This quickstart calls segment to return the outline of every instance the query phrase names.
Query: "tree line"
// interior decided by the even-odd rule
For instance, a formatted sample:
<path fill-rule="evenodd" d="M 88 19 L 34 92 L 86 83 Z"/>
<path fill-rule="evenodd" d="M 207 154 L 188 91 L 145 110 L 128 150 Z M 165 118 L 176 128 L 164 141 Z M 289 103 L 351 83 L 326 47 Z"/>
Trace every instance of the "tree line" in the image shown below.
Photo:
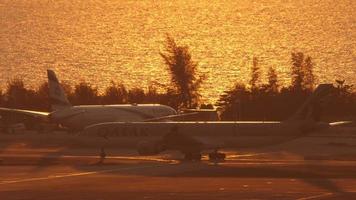
<path fill-rule="evenodd" d="M 313 71 L 314 65 L 310 56 L 306 56 L 301 52 L 293 52 L 291 55 L 291 85 L 287 86 L 282 86 L 279 84 L 278 75 L 273 67 L 269 68 L 267 75 L 267 83 L 263 84 L 260 83 L 261 74 L 257 58 L 253 58 L 253 63 L 251 69 L 250 81 L 248 85 L 241 83 L 236 83 L 233 88 L 224 92 L 220 97 L 216 105 L 222 109 L 222 118 L 226 120 L 285 120 L 293 114 L 313 91 L 317 83 L 316 78 Z M 321 100 L 320 105 L 321 108 L 318 117 L 324 120 L 331 120 L 352 119 L 356 114 L 356 94 L 353 90 L 353 85 L 348 85 L 342 80 L 336 80 L 334 84 L 334 89 L 325 99 Z"/>
<path fill-rule="evenodd" d="M 252 61 L 250 79 L 249 84 L 237 83 L 230 89 L 223 92 L 215 105 L 220 111 L 223 120 L 281 120 L 285 119 L 292 114 L 311 93 L 316 85 L 317 81 L 313 71 L 314 65 L 311 57 L 303 54 L 302 52 L 293 52 L 291 55 L 291 85 L 287 86 L 280 85 L 277 72 L 273 67 L 269 68 L 267 75 L 267 83 L 261 83 L 261 71 L 258 58 L 254 57 Z M 187 108 L 212 108 L 212 105 L 206 105 L 201 102 L 200 88 L 206 77 L 205 75 L 198 75 L 198 62 L 194 61 L 188 47 L 182 45 L 178 45 L 172 37 L 167 36 L 164 51 L 160 53 L 171 79 L 170 84 L 162 89 L 154 86 L 149 86 L 147 90 L 140 88 L 135 88 L 129 89 L 120 83 L 113 82 L 105 89 L 103 93 L 99 93 L 98 88 L 86 82 L 82 82 L 73 86 L 62 82 L 62 85 L 70 102 L 74 105 L 144 103 L 157 103 L 171 106 L 176 109 Z M 48 83 L 44 82 L 37 88 L 28 88 L 21 79 L 14 79 L 8 83 L 4 91 L 0 91 L 0 105 L 4 107 L 24 109 L 31 109 L 45 111 L 50 111 L 48 91 Z M 326 101 L 321 103 L 325 106 L 324 113 L 327 118 L 346 118 L 348 119 L 356 114 L 356 94 L 353 90 L 353 86 L 346 83 L 342 80 L 336 80 L 335 85 L 335 90 Z"/>

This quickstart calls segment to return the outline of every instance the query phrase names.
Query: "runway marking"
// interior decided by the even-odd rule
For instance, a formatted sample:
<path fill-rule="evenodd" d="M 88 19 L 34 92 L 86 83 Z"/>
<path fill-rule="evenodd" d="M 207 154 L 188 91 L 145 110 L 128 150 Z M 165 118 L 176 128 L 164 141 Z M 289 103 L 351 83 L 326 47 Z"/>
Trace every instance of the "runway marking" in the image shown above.
<path fill-rule="evenodd" d="M 306 197 L 305 197 L 297 199 L 298 200 L 308 200 L 321 198 L 333 195 L 333 193 L 325 193 L 317 195 Z"/>
<path fill-rule="evenodd" d="M 0 184 L 1 185 L 18 183 L 27 182 L 39 181 L 44 180 L 48 180 L 62 178 L 74 177 L 81 176 L 91 175 L 96 174 L 100 174 L 114 172 L 129 170 L 141 169 L 157 167 L 166 166 L 168 165 L 149 165 L 151 166 L 135 167 L 130 167 L 115 169 L 105 170 L 93 171 L 77 173 L 71 173 L 63 175 L 50 175 L 46 177 L 30 178 L 18 180 L 1 181 Z"/>

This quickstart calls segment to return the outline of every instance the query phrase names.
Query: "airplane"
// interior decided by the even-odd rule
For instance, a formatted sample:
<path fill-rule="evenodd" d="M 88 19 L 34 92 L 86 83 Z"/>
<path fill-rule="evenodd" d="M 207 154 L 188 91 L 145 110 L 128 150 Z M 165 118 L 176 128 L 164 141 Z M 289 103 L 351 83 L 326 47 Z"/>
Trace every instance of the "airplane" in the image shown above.
<path fill-rule="evenodd" d="M 46 122 L 54 123 L 73 131 L 79 131 L 90 125 L 106 122 L 128 122 L 133 121 L 137 122 L 142 121 L 160 121 L 178 119 L 187 115 L 191 115 L 196 113 L 178 115 L 175 109 L 165 105 L 155 104 L 130 104 L 108 105 L 86 105 L 72 106 L 68 100 L 66 95 L 56 76 L 55 72 L 51 70 L 47 70 L 49 89 L 49 94 L 52 112 L 43 112 L 28 110 L 5 108 L 0 108 L 0 115 L 5 114 L 17 114 L 28 117 L 32 119 L 42 120 Z"/>
<path fill-rule="evenodd" d="M 140 155 L 155 155 L 167 150 L 176 150 L 184 154 L 185 160 L 201 160 L 201 155 L 204 151 L 209 152 L 209 159 L 213 161 L 220 161 L 225 159 L 225 154 L 219 152 L 220 149 L 229 148 L 235 148 L 256 147 L 264 145 L 272 145 L 290 141 L 307 135 L 312 132 L 335 126 L 346 124 L 352 122 L 337 122 L 331 123 L 319 122 L 317 118 L 319 101 L 329 93 L 333 88 L 333 84 L 321 84 L 316 89 L 307 99 L 292 117 L 284 121 L 200 121 L 196 122 L 190 121 L 147 122 L 108 122 L 91 125 L 85 128 L 81 135 L 88 136 L 101 137 L 118 146 L 125 147 L 135 148 Z"/>

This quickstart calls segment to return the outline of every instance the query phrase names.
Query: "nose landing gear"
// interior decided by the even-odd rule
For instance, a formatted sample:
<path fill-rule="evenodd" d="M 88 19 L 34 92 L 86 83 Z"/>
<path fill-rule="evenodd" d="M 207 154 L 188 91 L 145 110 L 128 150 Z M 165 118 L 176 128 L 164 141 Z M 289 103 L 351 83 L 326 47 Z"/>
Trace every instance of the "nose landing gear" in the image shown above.
<path fill-rule="evenodd" d="M 209 153 L 209 160 L 215 162 L 220 162 L 225 160 L 226 156 L 226 154 L 218 152 L 218 150 L 215 150 L 211 153 Z"/>

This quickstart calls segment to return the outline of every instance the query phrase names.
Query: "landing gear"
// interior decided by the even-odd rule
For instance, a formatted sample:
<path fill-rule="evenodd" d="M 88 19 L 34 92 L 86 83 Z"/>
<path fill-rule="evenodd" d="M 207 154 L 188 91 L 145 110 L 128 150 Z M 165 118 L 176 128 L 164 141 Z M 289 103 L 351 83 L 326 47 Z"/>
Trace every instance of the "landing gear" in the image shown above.
<path fill-rule="evenodd" d="M 209 160 L 215 162 L 220 162 L 225 160 L 226 156 L 226 154 L 218 152 L 218 150 L 213 151 L 215 152 L 209 153 Z"/>
<path fill-rule="evenodd" d="M 200 153 L 185 153 L 184 156 L 184 160 L 189 161 L 200 161 L 202 157 Z"/>

